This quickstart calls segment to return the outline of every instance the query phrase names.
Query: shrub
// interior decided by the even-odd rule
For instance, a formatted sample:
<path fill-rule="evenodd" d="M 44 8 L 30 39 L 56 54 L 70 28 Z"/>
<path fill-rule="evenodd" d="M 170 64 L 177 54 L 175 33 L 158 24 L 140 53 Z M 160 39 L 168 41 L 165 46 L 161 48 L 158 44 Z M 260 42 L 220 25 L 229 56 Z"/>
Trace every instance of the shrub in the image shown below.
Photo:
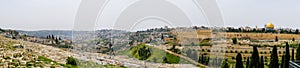
<path fill-rule="evenodd" d="M 72 57 L 68 57 L 66 61 L 68 62 L 65 64 L 71 64 L 69 65 L 77 66 L 76 59 Z"/>

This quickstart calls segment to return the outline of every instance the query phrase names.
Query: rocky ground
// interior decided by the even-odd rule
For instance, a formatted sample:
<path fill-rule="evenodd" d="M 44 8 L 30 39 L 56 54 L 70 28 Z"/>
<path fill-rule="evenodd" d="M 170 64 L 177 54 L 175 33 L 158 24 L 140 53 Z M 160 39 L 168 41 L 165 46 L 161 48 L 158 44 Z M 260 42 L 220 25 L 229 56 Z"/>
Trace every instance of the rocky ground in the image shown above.
<path fill-rule="evenodd" d="M 43 47 L 40 45 L 35 44 L 33 43 L 16 40 L 14 40 L 2 37 L 1 35 L 0 38 L 0 67 L 8 68 L 15 67 L 25 68 L 32 67 L 60 67 L 58 68 L 63 67 L 61 64 L 64 64 L 65 59 L 61 59 L 65 57 L 62 57 L 59 61 L 59 59 L 54 58 L 54 56 L 49 59 L 48 56 L 52 54 L 49 53 L 46 53 L 42 54 L 38 52 L 44 52 L 36 49 L 46 48 L 50 48 L 48 47 Z M 48 55 L 45 55 L 46 54 Z"/>

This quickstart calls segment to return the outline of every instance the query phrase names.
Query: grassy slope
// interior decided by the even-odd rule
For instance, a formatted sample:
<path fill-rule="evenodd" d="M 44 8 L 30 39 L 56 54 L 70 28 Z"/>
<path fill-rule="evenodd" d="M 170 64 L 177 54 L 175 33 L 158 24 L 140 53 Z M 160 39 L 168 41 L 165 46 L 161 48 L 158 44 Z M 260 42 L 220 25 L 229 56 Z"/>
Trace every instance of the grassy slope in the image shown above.
<path fill-rule="evenodd" d="M 189 62 L 178 57 L 171 54 L 165 52 L 165 51 L 152 47 L 150 47 L 152 51 L 152 52 L 151 56 L 146 60 L 153 62 L 153 59 L 156 58 L 157 59 L 157 63 L 162 63 L 163 61 L 163 57 L 166 56 L 168 60 L 169 63 L 174 64 L 178 63 L 179 62 L 180 63 L 189 64 Z M 132 57 L 134 56 L 129 53 L 135 50 L 125 49 L 127 50 L 121 51 L 120 51 L 116 54 L 121 55 L 126 55 L 130 57 Z M 138 47 L 137 45 L 136 47 Z"/>

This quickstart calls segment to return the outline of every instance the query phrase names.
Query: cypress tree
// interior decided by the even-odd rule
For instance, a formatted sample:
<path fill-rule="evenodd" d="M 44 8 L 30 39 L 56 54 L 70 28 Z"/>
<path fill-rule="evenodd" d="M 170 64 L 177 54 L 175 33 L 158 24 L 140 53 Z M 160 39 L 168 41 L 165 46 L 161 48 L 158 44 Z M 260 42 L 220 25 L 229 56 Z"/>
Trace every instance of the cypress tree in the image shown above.
<path fill-rule="evenodd" d="M 46 39 L 49 39 L 49 36 L 46 36 Z"/>
<path fill-rule="evenodd" d="M 271 53 L 271 57 L 269 67 L 272 68 L 279 68 L 278 65 L 279 65 L 278 60 L 277 48 L 278 47 L 274 46 Z"/>
<path fill-rule="evenodd" d="M 289 64 L 290 58 L 289 45 L 287 41 L 286 43 L 286 48 L 285 61 L 284 67 L 287 68 L 289 68 Z"/>
<path fill-rule="evenodd" d="M 237 38 L 233 37 L 235 38 L 232 38 L 232 40 L 233 44 L 237 44 Z"/>
<path fill-rule="evenodd" d="M 234 67 L 239 68 L 245 68 L 243 66 L 242 57 L 240 53 L 238 53 L 236 57 L 236 66 Z"/>
<path fill-rule="evenodd" d="M 56 38 L 54 39 L 56 44 L 59 44 L 59 40 Z"/>
<path fill-rule="evenodd" d="M 275 39 L 276 42 L 278 42 L 278 36 L 276 36 Z"/>
<path fill-rule="evenodd" d="M 299 29 L 296 29 L 295 34 L 299 34 Z"/>
<path fill-rule="evenodd" d="M 51 39 L 54 40 L 54 35 L 53 36 L 52 34 Z"/>
<path fill-rule="evenodd" d="M 296 55 L 296 60 L 300 60 L 300 44 L 299 44 L 297 49 L 296 52 L 297 52 Z"/>
<path fill-rule="evenodd" d="M 247 68 L 251 67 L 250 66 L 249 56 L 248 58 L 247 56 L 246 67 Z"/>
<path fill-rule="evenodd" d="M 291 59 L 292 61 L 296 60 L 294 58 L 294 48 L 292 50 L 292 54 Z"/>
<path fill-rule="evenodd" d="M 253 46 L 253 52 L 251 56 L 250 68 L 258 68 L 259 67 L 258 64 L 260 64 L 256 62 L 259 62 L 259 56 L 257 48 L 257 46 Z"/>
<path fill-rule="evenodd" d="M 282 55 L 281 64 L 281 68 L 284 68 L 285 60 L 285 55 Z"/>
<path fill-rule="evenodd" d="M 210 57 L 207 56 L 205 63 L 205 65 L 208 65 L 209 61 L 210 61 Z"/>
<path fill-rule="evenodd" d="M 295 38 L 292 38 L 292 41 L 295 41 Z"/>
<path fill-rule="evenodd" d="M 264 58 L 265 57 L 261 56 L 260 61 L 260 68 L 264 68 Z"/>

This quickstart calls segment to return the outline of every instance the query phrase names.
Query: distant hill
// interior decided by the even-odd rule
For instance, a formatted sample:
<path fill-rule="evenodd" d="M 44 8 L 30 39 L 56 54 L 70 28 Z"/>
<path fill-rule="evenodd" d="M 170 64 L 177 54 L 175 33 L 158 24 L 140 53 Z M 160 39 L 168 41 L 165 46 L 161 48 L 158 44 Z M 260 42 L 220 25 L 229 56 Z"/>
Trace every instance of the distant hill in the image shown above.
<path fill-rule="evenodd" d="M 28 31 L 20 30 L 16 30 L 16 31 L 21 33 L 24 34 L 37 37 L 46 37 L 48 35 L 54 35 L 60 37 L 64 39 L 71 39 L 72 37 L 72 31 L 70 30 L 47 30 L 33 31 Z"/>
<path fill-rule="evenodd" d="M 24 34 L 28 35 L 42 38 L 48 36 L 48 35 L 52 35 L 57 36 L 63 39 L 72 39 L 73 31 L 71 30 L 48 30 L 32 31 L 17 30 L 15 31 L 22 33 L 20 34 Z M 105 35 L 105 36 L 109 34 L 114 34 L 127 33 L 127 31 L 117 30 L 97 30 L 96 32 L 95 30 L 95 34 L 98 34 L 95 36 L 98 36 Z M 74 32 L 77 34 L 79 33 L 81 35 L 85 35 L 89 34 L 94 33 L 93 31 L 78 31 Z"/>

